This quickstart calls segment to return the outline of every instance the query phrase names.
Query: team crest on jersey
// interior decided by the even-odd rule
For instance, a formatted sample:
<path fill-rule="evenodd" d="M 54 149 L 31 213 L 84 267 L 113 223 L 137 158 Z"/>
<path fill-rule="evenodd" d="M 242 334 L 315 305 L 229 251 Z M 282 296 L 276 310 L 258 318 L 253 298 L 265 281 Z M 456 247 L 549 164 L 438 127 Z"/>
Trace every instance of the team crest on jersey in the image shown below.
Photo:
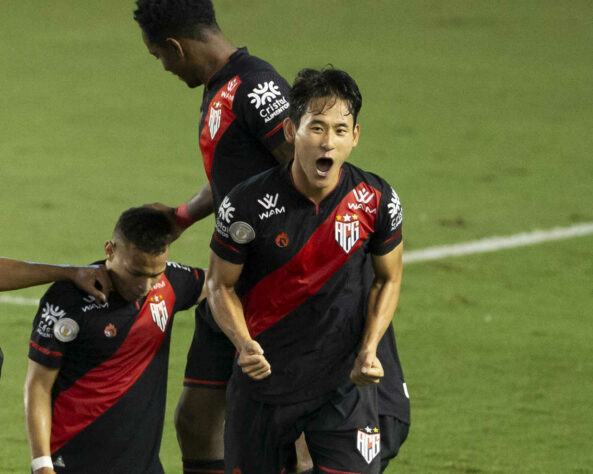
<path fill-rule="evenodd" d="M 342 248 L 347 253 L 349 253 L 360 238 L 360 223 L 356 214 L 350 214 L 346 213 L 345 215 L 337 215 L 335 223 L 335 240 Z"/>
<path fill-rule="evenodd" d="M 357 433 L 357 448 L 368 464 L 370 464 L 375 457 L 380 453 L 380 433 L 378 427 L 371 428 L 368 426 L 363 429 L 359 429 Z"/>
<path fill-rule="evenodd" d="M 79 327 L 78 323 L 74 320 L 70 318 L 62 318 L 55 323 L 53 331 L 54 335 L 59 341 L 64 342 L 69 342 L 75 339 L 79 332 Z"/>
<path fill-rule="evenodd" d="M 41 318 L 36 330 L 38 334 L 42 337 L 49 338 L 52 336 L 55 323 L 64 316 L 66 315 L 66 312 L 59 307 L 60 306 L 49 304 L 51 303 L 46 302 L 41 314 Z"/>
<path fill-rule="evenodd" d="M 161 294 L 157 296 L 151 297 L 151 301 L 150 306 L 151 311 L 153 320 L 161 330 L 161 331 L 165 332 L 169 316 L 168 311 L 166 306 L 166 302 L 163 298 Z"/>
<path fill-rule="evenodd" d="M 209 115 L 208 123 L 211 139 L 214 139 L 219 129 L 220 129 L 222 112 L 221 103 L 217 101 L 212 104 Z"/>
<path fill-rule="evenodd" d="M 110 323 L 105 327 L 104 332 L 105 336 L 108 338 L 112 338 L 116 336 L 117 334 L 117 330 L 115 326 L 111 323 Z"/>

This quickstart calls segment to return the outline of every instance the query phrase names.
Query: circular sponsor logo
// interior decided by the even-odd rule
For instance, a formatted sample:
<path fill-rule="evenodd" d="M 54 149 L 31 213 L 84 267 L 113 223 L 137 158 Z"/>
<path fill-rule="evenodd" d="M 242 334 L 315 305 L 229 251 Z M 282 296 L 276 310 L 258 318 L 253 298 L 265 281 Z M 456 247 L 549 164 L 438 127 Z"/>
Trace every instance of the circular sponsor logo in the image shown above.
<path fill-rule="evenodd" d="M 53 331 L 55 337 L 60 341 L 65 342 L 69 342 L 73 340 L 77 337 L 79 330 L 79 326 L 76 321 L 70 318 L 62 318 L 55 323 Z"/>
<path fill-rule="evenodd" d="M 284 232 L 279 234 L 275 237 L 275 242 L 278 247 L 283 248 L 287 247 L 289 243 L 289 239 L 288 235 Z"/>
<path fill-rule="evenodd" d="M 230 235 L 233 240 L 237 243 L 241 244 L 245 244 L 251 242 L 255 237 L 255 232 L 253 228 L 247 223 L 242 221 L 238 221 L 231 224 L 229 229 Z"/>

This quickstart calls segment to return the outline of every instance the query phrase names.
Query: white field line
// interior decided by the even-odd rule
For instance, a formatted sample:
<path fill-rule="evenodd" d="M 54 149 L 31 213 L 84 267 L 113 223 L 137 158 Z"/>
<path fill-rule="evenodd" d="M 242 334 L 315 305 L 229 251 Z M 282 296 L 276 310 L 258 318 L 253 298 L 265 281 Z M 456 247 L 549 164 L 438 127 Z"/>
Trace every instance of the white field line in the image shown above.
<path fill-rule="evenodd" d="M 504 237 L 494 237 L 458 244 L 432 247 L 424 249 L 406 252 L 403 258 L 405 264 L 438 260 L 444 258 L 499 251 L 505 249 L 531 245 L 544 242 L 553 241 L 593 234 L 593 223 L 585 223 L 562 228 L 555 228 L 548 230 L 539 230 L 527 233 L 522 233 Z M 40 303 L 38 299 L 16 297 L 9 295 L 0 295 L 0 303 L 30 306 L 36 306 Z"/>

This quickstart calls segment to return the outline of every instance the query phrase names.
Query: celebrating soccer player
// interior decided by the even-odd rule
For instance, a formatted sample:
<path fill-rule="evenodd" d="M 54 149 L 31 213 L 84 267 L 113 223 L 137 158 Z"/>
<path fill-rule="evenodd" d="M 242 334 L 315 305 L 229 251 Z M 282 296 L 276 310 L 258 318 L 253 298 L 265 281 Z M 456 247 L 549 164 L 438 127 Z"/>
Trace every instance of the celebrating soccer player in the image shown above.
<path fill-rule="evenodd" d="M 381 178 L 345 162 L 359 138 L 360 128 L 356 120 L 363 100 L 355 82 L 346 72 L 330 69 L 319 71 L 309 69 L 301 70 L 290 92 L 290 113 L 284 124 L 285 139 L 294 144 L 294 159 L 289 165 L 276 167 L 234 187 L 218 208 L 208 281 L 209 303 L 218 323 L 239 353 L 229 386 L 225 440 L 225 473 L 280 473 L 286 461 L 287 449 L 303 431 L 315 466 L 321 472 L 379 473 L 380 469 L 381 432 L 376 384 L 383 378 L 383 354 L 378 352 L 379 342 L 390 325 L 399 297 L 402 269 L 402 211 L 397 193 Z M 394 362 L 398 370 L 393 382 L 406 391 L 397 355 Z M 407 420 L 396 418 L 402 440 L 407 432 Z"/>

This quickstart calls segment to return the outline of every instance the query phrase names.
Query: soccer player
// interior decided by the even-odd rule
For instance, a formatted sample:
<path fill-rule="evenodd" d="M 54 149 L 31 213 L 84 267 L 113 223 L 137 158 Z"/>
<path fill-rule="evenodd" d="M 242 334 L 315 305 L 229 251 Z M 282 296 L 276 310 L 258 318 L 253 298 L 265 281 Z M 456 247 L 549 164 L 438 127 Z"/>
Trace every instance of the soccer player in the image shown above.
<path fill-rule="evenodd" d="M 172 228 L 167 217 L 157 210 L 144 207 L 129 209 L 120 216 L 111 239 L 105 243 L 105 265 L 114 287 L 106 303 L 97 302 L 68 282 L 58 282 L 51 286 L 42 299 L 33 325 L 29 353 L 29 363 L 25 385 L 25 417 L 32 457 L 32 471 L 38 474 L 69 472 L 129 474 L 138 473 L 163 473 L 159 453 L 165 409 L 168 358 L 171 332 L 174 314 L 195 304 L 202 295 L 204 271 L 167 261 Z"/>
<path fill-rule="evenodd" d="M 239 184 L 224 199 L 217 214 L 207 285 L 210 305 L 218 323 L 239 352 L 227 393 L 227 415 L 225 431 L 225 473 L 280 473 L 286 461 L 287 449 L 303 431 L 317 472 L 377 473 L 381 469 L 379 411 L 377 404 L 377 384 L 383 376 L 382 360 L 377 355 L 378 344 L 391 322 L 399 297 L 402 269 L 402 211 L 396 191 L 381 178 L 345 162 L 359 138 L 360 128 L 356 121 L 363 100 L 355 82 L 346 72 L 330 69 L 319 71 L 309 69 L 301 70 L 290 92 L 290 117 L 284 121 L 284 134 L 295 147 L 294 159 L 288 166 L 279 166 Z"/>
<path fill-rule="evenodd" d="M 66 265 L 53 265 L 22 261 L 0 257 L 0 291 L 14 290 L 61 280 L 70 280 L 81 289 L 96 299 L 105 302 L 110 289 L 111 283 L 104 266 L 96 265 L 78 267 Z M 3 354 L 0 347 L 0 376 L 3 362 Z"/>
<path fill-rule="evenodd" d="M 200 148 L 208 181 L 196 195 L 177 208 L 155 205 L 169 214 L 177 222 L 176 235 L 194 222 L 206 217 L 219 207 L 225 195 L 238 183 L 281 162 L 286 163 L 292 158 L 292 146 L 285 141 L 281 126 L 288 112 L 288 84 L 269 63 L 249 54 L 246 48 L 237 48 L 230 43 L 218 26 L 211 0 L 138 0 L 134 18 L 141 27 L 143 40 L 149 52 L 162 62 L 164 69 L 176 75 L 191 88 L 204 85 L 198 132 Z M 188 356 L 183 390 L 176 413 L 175 422 L 185 470 L 189 472 L 223 472 L 223 428 L 226 386 L 231 372 L 235 349 L 213 321 L 208 307 L 204 302 L 196 312 L 196 331 Z"/>

